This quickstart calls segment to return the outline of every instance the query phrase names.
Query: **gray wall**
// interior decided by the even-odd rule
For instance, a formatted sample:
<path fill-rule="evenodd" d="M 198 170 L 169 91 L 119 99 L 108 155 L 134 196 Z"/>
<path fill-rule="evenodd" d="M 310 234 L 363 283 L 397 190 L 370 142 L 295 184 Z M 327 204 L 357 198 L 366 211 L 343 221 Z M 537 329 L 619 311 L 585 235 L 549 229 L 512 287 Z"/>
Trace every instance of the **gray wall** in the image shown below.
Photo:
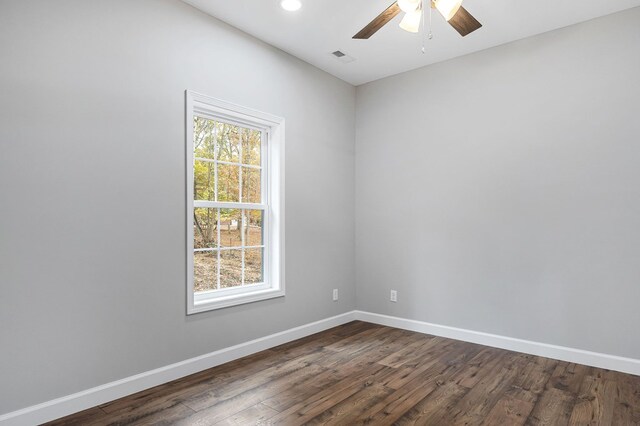
<path fill-rule="evenodd" d="M 640 139 L 640 8 L 635 9 L 361 86 L 357 88 L 356 169 L 356 256 L 357 304 L 359 309 L 507 336 L 640 359 L 640 308 Z M 389 303 L 389 289 L 399 290 L 397 304 Z"/>
<path fill-rule="evenodd" d="M 0 414 L 354 309 L 354 88 L 278 50 L 241 33 L 177 0 L 119 1 L 1 1 L 0 8 Z M 185 317 L 185 189 L 184 92 L 187 88 L 286 118 L 286 298 Z M 331 301 L 331 288 L 340 288 L 340 302 Z M 340 206 L 340 220 L 330 213 Z"/>

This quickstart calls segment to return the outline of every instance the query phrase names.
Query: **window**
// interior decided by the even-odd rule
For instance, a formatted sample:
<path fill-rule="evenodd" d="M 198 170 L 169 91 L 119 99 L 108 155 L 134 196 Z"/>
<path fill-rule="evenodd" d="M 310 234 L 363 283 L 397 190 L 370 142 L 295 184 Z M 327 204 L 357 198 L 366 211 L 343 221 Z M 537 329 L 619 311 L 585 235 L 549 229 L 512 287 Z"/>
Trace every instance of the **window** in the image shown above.
<path fill-rule="evenodd" d="M 186 97 L 187 195 L 187 311 L 189 314 L 277 297 L 284 296 L 284 238 L 283 201 L 284 119 L 245 108 L 187 90 Z"/>

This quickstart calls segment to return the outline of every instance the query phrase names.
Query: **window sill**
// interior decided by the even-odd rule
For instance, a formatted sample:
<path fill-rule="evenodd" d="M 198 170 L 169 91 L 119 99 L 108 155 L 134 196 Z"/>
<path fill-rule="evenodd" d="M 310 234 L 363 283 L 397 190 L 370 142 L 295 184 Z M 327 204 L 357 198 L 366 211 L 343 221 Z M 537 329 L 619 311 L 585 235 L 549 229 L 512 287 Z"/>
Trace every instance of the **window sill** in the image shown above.
<path fill-rule="evenodd" d="M 189 304 L 187 312 L 188 315 L 230 307 L 280 297 L 284 297 L 285 293 L 283 289 L 279 289 L 267 288 L 269 289 L 258 290 L 246 293 L 235 294 L 231 295 L 214 297 Z"/>

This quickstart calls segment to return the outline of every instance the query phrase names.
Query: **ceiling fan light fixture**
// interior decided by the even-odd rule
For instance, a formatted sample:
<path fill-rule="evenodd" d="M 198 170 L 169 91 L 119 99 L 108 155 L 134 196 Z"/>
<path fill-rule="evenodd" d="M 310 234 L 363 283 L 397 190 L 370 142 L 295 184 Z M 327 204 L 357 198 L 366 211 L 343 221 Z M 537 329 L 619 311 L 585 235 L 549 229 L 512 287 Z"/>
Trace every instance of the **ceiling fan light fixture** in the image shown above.
<path fill-rule="evenodd" d="M 302 5 L 300 1 L 301 0 L 280 0 L 280 5 L 284 10 L 289 11 L 296 11 L 300 9 Z"/>
<path fill-rule="evenodd" d="M 462 0 L 434 0 L 434 5 L 437 10 L 441 13 L 444 18 L 448 21 L 453 18 L 453 16 L 457 13 L 461 6 Z"/>
<path fill-rule="evenodd" d="M 421 0 L 397 0 L 397 3 L 401 10 L 406 13 L 410 13 L 415 11 L 419 8 Z"/>
<path fill-rule="evenodd" d="M 464 37 L 482 27 L 481 23 L 464 8 L 461 4 L 463 0 L 394 0 L 392 4 L 384 10 L 360 31 L 352 37 L 355 39 L 368 39 L 379 30 L 393 20 L 401 11 L 406 10 L 406 14 L 400 23 L 400 27 L 406 31 L 415 33 L 419 31 L 421 27 L 427 27 L 424 24 L 424 13 L 427 6 L 426 1 L 429 1 L 429 7 L 437 9 L 451 26 L 463 37 Z M 431 40 L 431 9 L 429 9 L 429 32 L 427 36 Z M 421 52 L 425 53 L 424 44 Z"/>
<path fill-rule="evenodd" d="M 416 10 L 410 13 L 406 13 L 399 25 L 401 29 L 413 33 L 419 32 L 422 15 L 420 10 Z"/>

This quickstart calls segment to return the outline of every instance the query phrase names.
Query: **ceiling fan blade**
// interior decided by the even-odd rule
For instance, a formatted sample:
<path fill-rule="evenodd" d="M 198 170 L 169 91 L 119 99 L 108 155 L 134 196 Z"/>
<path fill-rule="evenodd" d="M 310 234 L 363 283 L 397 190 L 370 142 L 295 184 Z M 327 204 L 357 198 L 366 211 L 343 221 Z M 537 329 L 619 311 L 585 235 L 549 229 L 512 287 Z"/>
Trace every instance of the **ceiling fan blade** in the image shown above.
<path fill-rule="evenodd" d="M 401 10 L 396 1 L 390 6 L 373 20 L 359 32 L 353 36 L 353 39 L 368 39 L 386 24 L 399 14 Z"/>
<path fill-rule="evenodd" d="M 456 29 L 459 33 L 463 37 L 480 28 L 483 25 L 473 17 L 464 7 L 460 6 L 458 12 L 448 21 L 451 26 Z"/>

